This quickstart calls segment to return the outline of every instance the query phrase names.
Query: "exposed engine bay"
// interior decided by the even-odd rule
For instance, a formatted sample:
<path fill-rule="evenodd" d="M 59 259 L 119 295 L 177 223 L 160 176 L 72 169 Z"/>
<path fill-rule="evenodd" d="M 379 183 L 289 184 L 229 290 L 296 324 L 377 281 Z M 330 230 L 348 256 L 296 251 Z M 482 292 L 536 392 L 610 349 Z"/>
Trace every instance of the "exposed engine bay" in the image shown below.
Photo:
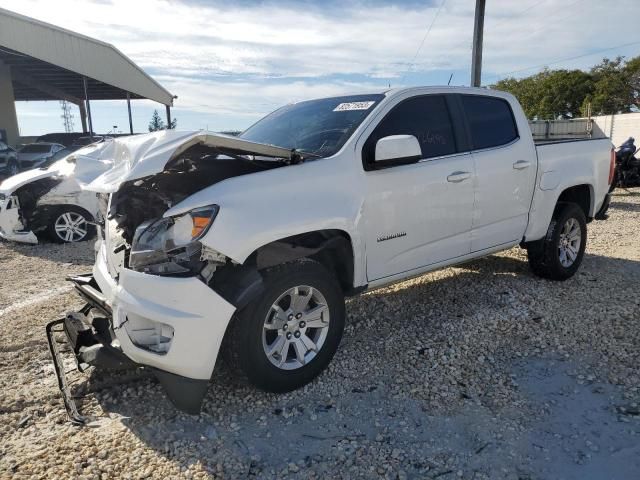
<path fill-rule="evenodd" d="M 186 198 L 203 189 L 226 179 L 284 166 L 289 162 L 272 159 L 260 159 L 230 150 L 196 144 L 169 161 L 161 173 L 123 183 L 111 196 L 108 209 L 105 213 L 107 233 L 110 237 L 111 251 L 120 258 L 118 266 L 146 273 L 162 275 L 200 275 L 205 282 L 211 278 L 216 266 L 226 263 L 227 259 L 215 251 L 204 248 L 197 240 L 203 236 L 217 213 L 217 206 L 208 207 L 177 217 L 162 218 L 165 212 Z"/>

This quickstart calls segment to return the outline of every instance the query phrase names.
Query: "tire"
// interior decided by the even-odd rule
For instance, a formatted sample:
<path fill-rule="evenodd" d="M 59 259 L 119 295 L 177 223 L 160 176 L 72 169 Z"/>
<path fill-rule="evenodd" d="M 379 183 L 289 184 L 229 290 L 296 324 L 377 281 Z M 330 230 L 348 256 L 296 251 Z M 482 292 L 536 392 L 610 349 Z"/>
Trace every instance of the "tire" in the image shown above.
<path fill-rule="evenodd" d="M 578 269 L 583 259 L 587 238 L 586 219 L 583 210 L 575 203 L 559 203 L 556 208 L 546 235 L 543 239 L 528 244 L 527 249 L 530 268 L 539 277 L 554 280 L 565 280 L 573 276 Z M 576 244 L 575 238 L 579 231 L 579 238 Z"/>
<path fill-rule="evenodd" d="M 336 278 L 320 263 L 308 258 L 280 265 L 264 271 L 263 276 L 265 288 L 263 294 L 235 315 L 225 337 L 225 356 L 233 370 L 238 371 L 255 386 L 268 392 L 287 392 L 301 387 L 311 381 L 325 369 L 336 352 L 343 333 L 345 317 L 345 305 L 343 293 Z M 304 363 L 300 363 L 296 343 L 303 346 L 307 338 L 319 347 L 317 351 L 309 350 L 302 356 Z M 303 309 L 290 304 L 296 289 Z M 305 318 L 316 326 L 328 321 L 326 328 L 314 328 L 304 324 Z M 313 309 L 313 313 L 297 318 L 301 311 L 307 312 Z M 304 308 L 304 297 L 309 295 L 310 299 Z M 275 304 L 281 308 L 284 314 L 278 313 Z M 270 355 L 266 352 L 271 349 L 276 352 Z M 284 325 L 283 319 L 287 319 L 288 327 Z M 287 350 L 283 356 L 276 353 Z M 320 308 L 324 300 L 326 308 Z M 285 347 L 283 342 L 289 342 Z"/>
<path fill-rule="evenodd" d="M 51 240 L 57 243 L 75 243 L 93 238 L 96 231 L 95 226 L 89 223 L 93 221 L 92 217 L 88 212 L 81 208 L 73 206 L 65 206 L 55 210 L 50 216 L 47 228 L 47 233 Z"/>

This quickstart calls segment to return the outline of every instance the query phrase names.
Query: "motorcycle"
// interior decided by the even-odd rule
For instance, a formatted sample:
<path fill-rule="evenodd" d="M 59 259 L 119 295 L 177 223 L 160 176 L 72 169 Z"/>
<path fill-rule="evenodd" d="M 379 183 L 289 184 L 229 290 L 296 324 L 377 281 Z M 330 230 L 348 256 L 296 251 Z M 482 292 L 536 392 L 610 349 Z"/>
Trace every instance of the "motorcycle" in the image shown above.
<path fill-rule="evenodd" d="M 617 149 L 615 157 L 615 167 L 614 178 L 610 190 L 611 191 L 617 187 L 625 188 L 636 187 L 640 186 L 640 160 L 635 157 L 635 154 L 638 150 L 635 145 L 635 139 L 631 136 Z"/>

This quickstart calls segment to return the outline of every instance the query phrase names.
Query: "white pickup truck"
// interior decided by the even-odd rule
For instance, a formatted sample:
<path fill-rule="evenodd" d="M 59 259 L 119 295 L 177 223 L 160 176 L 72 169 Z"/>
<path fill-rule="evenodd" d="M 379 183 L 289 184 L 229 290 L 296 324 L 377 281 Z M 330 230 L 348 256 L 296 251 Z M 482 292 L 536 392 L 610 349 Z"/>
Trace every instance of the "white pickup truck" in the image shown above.
<path fill-rule="evenodd" d="M 83 310 L 51 323 L 47 328 L 55 364 L 61 364 L 53 336 L 58 329 L 65 331 L 81 367 L 137 364 L 153 369 L 176 407 L 188 412 L 198 412 L 221 349 L 226 351 L 233 365 L 257 387 L 276 392 L 292 390 L 309 382 L 325 368 L 338 348 L 345 321 L 345 297 L 519 245 L 527 250 L 534 274 L 559 281 L 573 276 L 583 259 L 589 220 L 606 218 L 614 161 L 609 139 L 535 145 L 526 119 L 517 101 L 509 94 L 484 89 L 425 87 L 313 100 L 288 105 L 263 118 L 238 137 L 192 132 L 167 131 L 115 140 L 113 166 L 88 187 L 102 193 L 104 224 L 96 248 L 96 261 L 92 274 L 71 279 L 88 303 Z M 64 374 L 58 376 L 69 405 Z"/>

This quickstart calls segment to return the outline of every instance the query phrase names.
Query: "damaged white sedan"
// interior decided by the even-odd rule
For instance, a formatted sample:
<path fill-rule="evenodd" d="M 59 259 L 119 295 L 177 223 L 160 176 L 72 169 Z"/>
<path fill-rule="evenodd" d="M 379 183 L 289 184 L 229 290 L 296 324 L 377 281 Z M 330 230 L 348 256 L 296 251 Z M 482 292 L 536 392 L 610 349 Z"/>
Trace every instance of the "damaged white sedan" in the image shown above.
<path fill-rule="evenodd" d="M 48 324 L 47 335 L 63 396 L 72 420 L 83 422 L 69 391 L 55 335 L 64 332 L 81 368 L 137 365 L 153 370 L 177 408 L 197 414 L 221 350 L 226 352 L 232 365 L 258 387 L 275 392 L 289 391 L 308 383 L 326 367 L 338 348 L 345 321 L 345 297 L 519 245 L 527 249 L 534 274 L 561 281 L 575 274 L 584 256 L 588 220 L 606 218 L 614 163 L 609 139 L 535 146 L 524 112 L 512 95 L 483 89 L 425 87 L 313 100 L 286 106 L 257 122 L 238 137 L 195 132 L 166 131 L 114 140 L 113 166 L 86 187 L 105 196 L 93 273 L 71 279 L 88 304 L 81 310 Z"/>
<path fill-rule="evenodd" d="M 80 149 L 59 160 L 46 161 L 38 168 L 9 177 L 0 183 L 0 237 L 6 240 L 36 244 L 39 236 L 46 236 L 52 241 L 66 243 L 87 240 L 95 235 L 95 224 L 99 210 L 97 193 L 82 189 L 83 185 L 90 182 L 110 168 L 112 155 L 113 142 L 105 142 Z"/>

